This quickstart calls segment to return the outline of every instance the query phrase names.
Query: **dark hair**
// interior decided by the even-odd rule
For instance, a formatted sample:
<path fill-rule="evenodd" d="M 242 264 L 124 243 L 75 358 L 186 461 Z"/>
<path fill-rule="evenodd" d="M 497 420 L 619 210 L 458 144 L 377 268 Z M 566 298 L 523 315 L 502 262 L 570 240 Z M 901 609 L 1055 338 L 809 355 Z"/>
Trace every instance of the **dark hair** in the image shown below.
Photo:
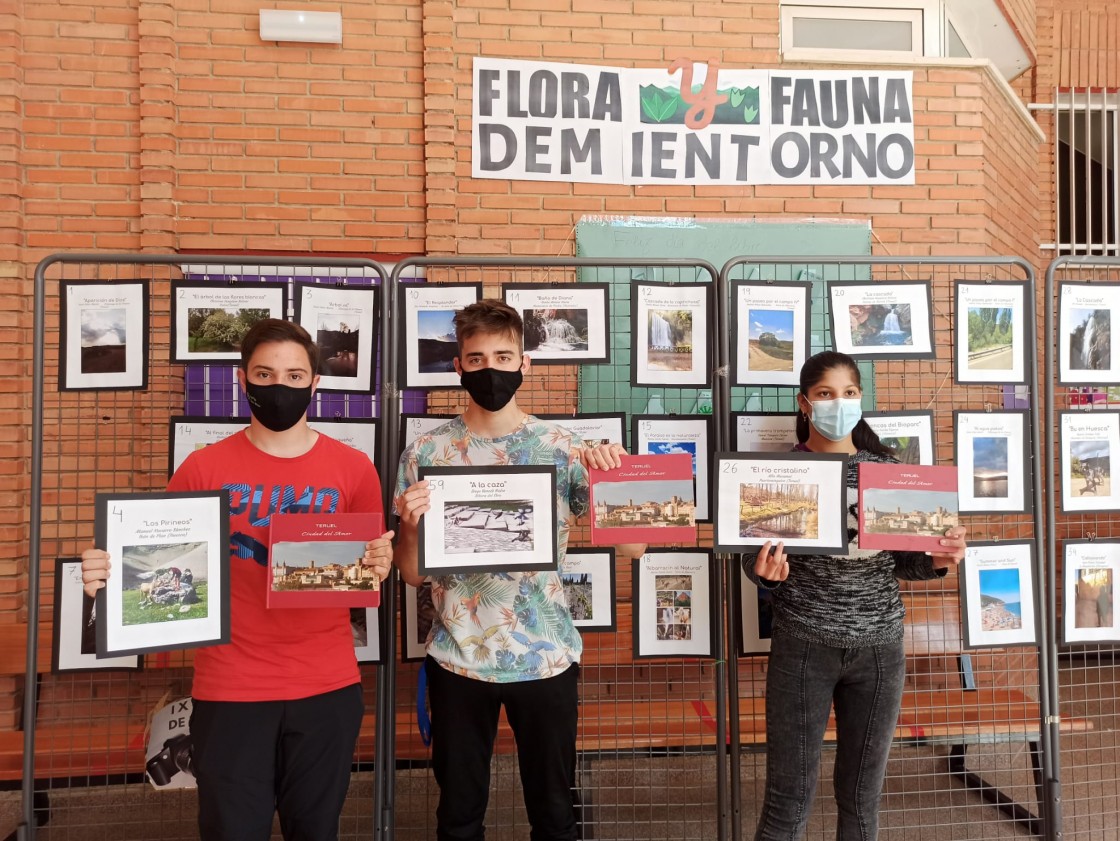
<path fill-rule="evenodd" d="M 829 371 L 839 368 L 848 369 L 857 385 L 861 385 L 861 377 L 856 361 L 846 354 L 834 351 L 825 351 L 810 357 L 802 366 L 799 379 L 801 394 L 807 397 L 810 389 L 819 382 Z M 852 441 L 857 450 L 862 450 L 883 456 L 897 457 L 895 451 L 883 444 L 865 419 L 861 418 L 852 432 Z M 799 442 L 804 443 L 809 439 L 810 423 L 807 415 L 799 411 L 796 420 L 796 434 Z"/>
<path fill-rule="evenodd" d="M 453 320 L 457 342 L 461 353 L 463 341 L 479 333 L 491 335 L 510 335 L 517 341 L 519 351 L 523 351 L 523 335 L 524 331 L 523 320 L 516 310 L 500 300 L 492 299 L 483 299 L 464 308 L 456 313 Z"/>
<path fill-rule="evenodd" d="M 270 343 L 293 342 L 303 347 L 308 356 L 312 376 L 318 373 L 319 357 L 319 348 L 305 329 L 298 324 L 279 319 L 268 318 L 258 321 L 246 334 L 241 342 L 241 355 L 240 368 L 246 371 L 253 354 L 259 345 Z"/>

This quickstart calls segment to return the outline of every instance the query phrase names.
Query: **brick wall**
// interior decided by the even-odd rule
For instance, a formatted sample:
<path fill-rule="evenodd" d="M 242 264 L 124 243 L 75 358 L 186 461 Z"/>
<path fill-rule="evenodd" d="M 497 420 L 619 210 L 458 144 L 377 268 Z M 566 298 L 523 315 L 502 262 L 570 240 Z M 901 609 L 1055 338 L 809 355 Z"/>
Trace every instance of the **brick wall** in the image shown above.
<path fill-rule="evenodd" d="M 261 44 L 257 32 L 258 3 L 245 0 L 158 0 L 73 4 L 47 0 L 0 0 L 0 325 L 7 337 L 0 358 L 0 624 L 21 620 L 26 565 L 31 345 L 31 282 L 34 263 L 51 252 L 85 250 L 137 251 L 212 250 L 322 254 L 565 255 L 574 253 L 574 224 L 585 214 L 871 219 L 876 253 L 897 255 L 1035 253 L 1039 220 L 1035 137 L 983 69 L 915 68 L 917 184 L 904 187 L 671 187 L 488 181 L 470 179 L 471 58 L 475 55 L 626 66 L 666 66 L 677 57 L 720 61 L 723 67 L 778 67 L 778 5 L 770 0 L 706 3 L 683 0 L 395 0 L 339 0 L 322 7 L 343 12 L 343 45 Z M 1007 7 L 1024 31 L 1033 31 L 1032 0 L 1008 0 Z M 15 685 L 0 677 L 0 697 Z"/>

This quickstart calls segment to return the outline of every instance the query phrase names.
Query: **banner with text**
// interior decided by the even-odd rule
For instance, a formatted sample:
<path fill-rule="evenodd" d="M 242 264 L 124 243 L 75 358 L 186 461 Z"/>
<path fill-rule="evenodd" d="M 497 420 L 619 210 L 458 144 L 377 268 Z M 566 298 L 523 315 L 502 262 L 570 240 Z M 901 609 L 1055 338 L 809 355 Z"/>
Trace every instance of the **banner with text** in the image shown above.
<path fill-rule="evenodd" d="M 915 173 L 911 72 L 737 70 L 679 60 L 666 70 L 617 68 L 475 57 L 474 62 L 472 173 L 474 178 L 629 184 L 914 184 Z"/>

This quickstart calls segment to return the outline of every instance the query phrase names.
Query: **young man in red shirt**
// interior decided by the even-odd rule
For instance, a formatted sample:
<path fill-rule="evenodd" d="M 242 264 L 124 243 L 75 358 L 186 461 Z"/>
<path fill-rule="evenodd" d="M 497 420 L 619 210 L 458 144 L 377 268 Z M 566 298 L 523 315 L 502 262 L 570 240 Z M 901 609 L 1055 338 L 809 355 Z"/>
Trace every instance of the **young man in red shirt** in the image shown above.
<path fill-rule="evenodd" d="M 347 608 L 265 608 L 265 583 L 268 567 L 270 517 L 286 513 L 361 513 L 382 510 L 381 485 L 374 467 L 366 455 L 309 428 L 305 414 L 318 382 L 318 348 L 302 326 L 270 318 L 255 325 L 244 338 L 238 379 L 251 407 L 250 427 L 190 455 L 170 479 L 168 491 L 228 490 L 230 494 L 230 643 L 200 649 L 195 656 L 191 726 L 194 771 L 198 782 L 200 835 L 208 841 L 267 841 L 276 811 L 286 841 L 330 841 L 335 838 L 364 707 Z M 92 596 L 111 573 L 110 557 L 98 548 L 82 554 L 85 591 Z M 366 544 L 363 560 L 383 580 L 392 566 L 391 532 Z"/>

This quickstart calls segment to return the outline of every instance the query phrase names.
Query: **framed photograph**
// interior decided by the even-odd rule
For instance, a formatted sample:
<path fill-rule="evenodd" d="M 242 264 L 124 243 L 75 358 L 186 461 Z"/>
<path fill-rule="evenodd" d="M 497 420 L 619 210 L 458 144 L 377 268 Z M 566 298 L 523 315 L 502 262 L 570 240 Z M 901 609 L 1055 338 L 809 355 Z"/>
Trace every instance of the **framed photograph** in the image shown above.
<path fill-rule="evenodd" d="M 147 387 L 149 344 L 149 281 L 60 281 L 60 311 L 59 386 L 60 391 L 105 390 L 141 390 Z"/>
<path fill-rule="evenodd" d="M 711 517 L 709 501 L 711 484 L 710 459 L 714 446 L 713 419 L 711 415 L 635 415 L 632 419 L 631 441 L 635 455 L 661 455 L 677 453 L 686 453 L 691 456 L 693 475 L 695 481 L 696 521 L 710 521 Z"/>
<path fill-rule="evenodd" d="M 1100 386 L 1120 383 L 1120 344 L 1111 345 L 1111 315 L 1120 314 L 1120 283 L 1060 283 L 1058 294 L 1058 385 L 1063 386 Z"/>
<path fill-rule="evenodd" d="M 378 288 L 372 285 L 356 286 L 343 286 L 308 283 L 295 283 L 295 320 L 308 331 L 320 348 L 319 373 L 320 377 L 318 391 L 327 392 L 337 391 L 369 393 L 373 391 L 373 377 L 378 327 Z"/>
<path fill-rule="evenodd" d="M 843 453 L 719 453 L 716 460 L 715 551 L 750 554 L 768 541 L 783 541 L 787 554 L 847 554 L 846 483 L 847 458 Z"/>
<path fill-rule="evenodd" d="M 401 623 L 401 657 L 404 662 L 423 660 L 426 655 L 426 645 L 430 630 L 437 615 L 433 600 L 431 582 L 425 582 L 418 588 L 402 582 L 400 590 L 402 594 Z"/>
<path fill-rule="evenodd" d="M 503 284 L 502 291 L 504 301 L 521 315 L 524 325 L 524 351 L 537 364 L 582 364 L 605 363 L 610 362 L 610 343 L 608 339 L 609 311 L 609 283 L 550 284 L 546 283 Z"/>
<path fill-rule="evenodd" d="M 1029 413 L 1025 410 L 984 412 L 954 411 L 955 443 L 955 462 L 958 473 L 959 512 L 964 513 L 1004 512 L 1009 513 L 1030 513 L 1034 506 L 1027 469 L 1030 463 Z"/>
<path fill-rule="evenodd" d="M 945 530 L 959 524 L 958 469 L 954 466 L 905 465 L 865 462 L 859 465 L 858 489 L 859 495 L 858 539 L 860 549 L 892 550 L 921 552 L 938 551 Z"/>
<path fill-rule="evenodd" d="M 738 640 L 738 656 L 749 656 L 769 653 L 771 646 L 773 615 L 773 593 L 757 586 L 747 575 L 740 562 L 740 586 L 734 594 L 735 602 L 735 614 L 739 617 Z"/>
<path fill-rule="evenodd" d="M 335 439 L 365 454 L 379 468 L 378 444 L 379 426 L 378 420 L 374 418 L 308 418 L 308 424 L 311 429 Z"/>
<path fill-rule="evenodd" d="M 958 575 L 961 601 L 964 648 L 969 649 L 1023 645 L 1036 645 L 1039 640 L 1035 611 L 1034 576 L 1035 555 L 1033 541 L 970 542 Z"/>
<path fill-rule="evenodd" d="M 933 465 L 935 461 L 935 448 L 933 418 L 932 411 L 923 410 L 886 412 L 874 411 L 864 411 L 863 417 L 884 445 L 893 450 L 899 461 L 905 464 Z"/>
<path fill-rule="evenodd" d="M 52 673 L 89 671 L 107 669 L 140 669 L 141 659 L 138 655 L 98 658 L 96 652 L 96 600 L 84 593 L 80 558 L 61 558 L 56 561 L 55 572 Z"/>
<path fill-rule="evenodd" d="M 903 282 L 830 282 L 829 287 L 829 316 L 834 349 L 857 358 L 884 359 L 933 359 L 931 291 L 930 283 L 923 281 Z"/>
<path fill-rule="evenodd" d="M 732 385 L 775 385 L 798 386 L 801 367 L 810 354 L 809 326 L 811 283 L 805 282 L 778 283 L 736 282 L 732 286 L 736 317 L 732 320 L 731 333 L 732 346 L 735 350 Z"/>
<path fill-rule="evenodd" d="M 458 353 L 453 320 L 456 313 L 482 298 L 482 283 L 442 283 L 438 284 L 409 284 L 401 287 L 400 292 L 403 351 L 400 355 L 403 368 L 400 375 L 404 388 L 455 388 L 460 386 L 459 376 L 455 371 L 453 361 Z"/>
<path fill-rule="evenodd" d="M 220 418 L 201 416 L 171 416 L 169 423 L 169 455 L 168 474 L 169 478 L 180 467 L 190 453 L 222 440 L 249 425 L 249 418 Z"/>
<path fill-rule="evenodd" d="M 445 414 L 414 414 L 406 413 L 401 415 L 400 426 L 400 447 L 402 453 L 418 438 L 429 433 L 453 419 L 457 415 Z"/>
<path fill-rule="evenodd" d="M 560 574 L 568 607 L 572 617 L 574 626 L 585 632 L 614 631 L 617 626 L 615 595 L 616 559 L 614 548 L 603 548 L 595 549 L 568 549 Z"/>
<path fill-rule="evenodd" d="M 708 350 L 712 326 L 711 321 L 713 289 L 711 284 L 679 284 L 642 281 L 631 286 L 631 384 L 635 386 L 680 386 L 711 387 L 712 374 Z"/>
<path fill-rule="evenodd" d="M 632 566 L 634 615 L 633 621 L 634 655 L 636 659 L 664 657 L 714 657 L 712 625 L 715 608 L 712 552 L 703 550 L 649 552 L 635 560 Z"/>
<path fill-rule="evenodd" d="M 555 466 L 528 466 L 474 467 L 419 467 L 418 478 L 429 480 L 430 510 L 424 514 L 420 526 L 419 571 L 420 575 L 440 575 L 491 572 L 556 570 L 558 565 L 556 495 L 557 478 Z"/>
<path fill-rule="evenodd" d="M 956 318 L 955 381 L 962 384 L 981 383 L 996 383 L 1010 385 L 1026 384 L 1028 374 L 1026 340 L 1027 282 L 998 282 L 984 283 L 957 281 L 955 288 L 956 301 L 955 308 Z"/>
<path fill-rule="evenodd" d="M 174 281 L 172 288 L 171 345 L 172 361 L 179 363 L 204 362 L 239 362 L 241 341 L 250 328 L 263 319 L 286 319 L 288 311 L 287 283 L 271 283 L 236 284 L 213 281 Z"/>
<path fill-rule="evenodd" d="M 385 638 L 380 629 L 380 611 L 378 607 L 350 607 L 349 612 L 356 659 L 359 664 L 378 664 L 386 662 L 387 658 L 384 643 Z"/>
<path fill-rule="evenodd" d="M 228 490 L 202 492 L 143 494 L 98 493 L 95 497 L 95 545 L 109 553 L 115 571 L 96 595 L 98 657 L 108 657 L 229 643 L 229 494 Z"/>
<path fill-rule="evenodd" d="M 790 452 L 797 444 L 796 430 L 797 412 L 733 412 L 732 416 L 735 438 L 735 449 L 739 452 Z"/>
<path fill-rule="evenodd" d="M 1116 587 L 1120 573 L 1120 540 L 1064 540 L 1063 544 L 1062 577 L 1062 642 L 1066 644 L 1104 642 L 1120 642 L 1120 635 L 1115 612 Z"/>
<path fill-rule="evenodd" d="M 1059 412 L 1059 442 L 1061 457 L 1060 477 L 1062 510 L 1066 512 L 1085 511 L 1120 511 L 1120 492 L 1111 485 L 1111 458 L 1120 455 L 1120 412 L 1113 410 Z"/>
<path fill-rule="evenodd" d="M 269 519 L 269 573 L 265 581 L 265 600 L 267 608 L 376 607 L 380 605 L 380 580 L 371 568 L 362 563 L 366 543 L 384 534 L 382 513 L 319 513 L 273 513 Z"/>
<path fill-rule="evenodd" d="M 694 482 L 691 461 L 686 453 L 679 454 L 622 456 L 620 467 L 608 470 L 590 469 L 591 543 L 596 546 L 641 543 L 660 545 L 683 543 L 694 544 L 696 539 Z"/>
<path fill-rule="evenodd" d="M 559 414 L 536 414 L 539 419 L 551 421 L 567 430 L 585 442 L 598 442 L 602 444 L 616 443 L 626 447 L 625 426 L 625 413 L 588 413 L 571 415 Z"/>

